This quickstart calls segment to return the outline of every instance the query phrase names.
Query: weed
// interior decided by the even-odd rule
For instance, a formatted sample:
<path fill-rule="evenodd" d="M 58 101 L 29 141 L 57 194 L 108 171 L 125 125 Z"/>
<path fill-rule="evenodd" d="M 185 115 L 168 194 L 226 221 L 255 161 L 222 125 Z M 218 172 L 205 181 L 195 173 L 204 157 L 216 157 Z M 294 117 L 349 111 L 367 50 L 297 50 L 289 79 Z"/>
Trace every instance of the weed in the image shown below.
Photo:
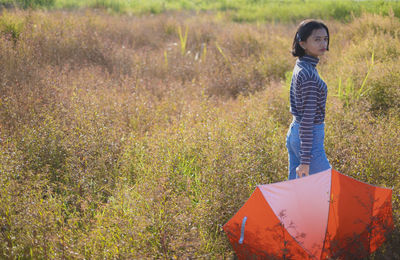
<path fill-rule="evenodd" d="M 14 41 L 11 32 L 1 34 L 0 41 L 0 208 L 0 258 L 118 258 L 122 259 L 153 258 L 222 258 L 234 255 L 231 248 L 220 228 L 244 203 L 257 184 L 281 181 L 287 179 L 287 153 L 284 141 L 290 121 L 288 84 L 295 59 L 289 55 L 294 25 L 283 23 L 238 24 L 206 12 L 195 15 L 175 12 L 149 16 L 114 15 L 120 11 L 130 12 L 130 5 L 124 3 L 111 14 L 100 11 L 71 12 L 30 10 L 4 11 L 0 19 L 16 32 Z M 395 13 L 387 16 L 364 14 L 348 23 L 328 21 L 332 34 L 330 53 L 317 66 L 329 89 L 326 123 L 326 151 L 333 168 L 366 182 L 393 188 L 393 208 L 395 231 L 386 244 L 371 257 L 377 259 L 382 256 L 394 258 L 398 255 L 399 184 L 399 91 L 399 64 L 398 22 Z M 195 7 L 225 9 L 232 13 L 241 11 L 234 2 L 221 6 L 221 2 L 199 2 Z M 171 1 L 158 9 L 158 1 L 147 2 L 146 8 L 154 7 L 155 13 L 172 7 Z M 103 9 L 111 8 L 108 1 L 94 1 Z M 175 3 L 175 10 L 183 7 Z"/>

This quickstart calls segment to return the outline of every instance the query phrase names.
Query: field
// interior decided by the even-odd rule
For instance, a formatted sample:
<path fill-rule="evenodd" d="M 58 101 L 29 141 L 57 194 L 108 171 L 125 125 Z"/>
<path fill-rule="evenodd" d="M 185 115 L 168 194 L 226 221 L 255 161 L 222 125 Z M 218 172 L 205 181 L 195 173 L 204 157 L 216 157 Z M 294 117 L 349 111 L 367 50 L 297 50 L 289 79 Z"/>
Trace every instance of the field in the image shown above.
<path fill-rule="evenodd" d="M 154 258 L 168 259 L 205 258 L 217 259 L 233 257 L 233 252 L 221 228 L 245 202 L 257 185 L 285 180 L 287 176 L 287 157 L 285 138 L 291 120 L 288 91 L 291 70 L 295 62 L 290 50 L 296 25 L 303 17 L 272 19 L 237 19 L 241 9 L 215 7 L 200 11 L 185 11 L 176 0 L 177 8 L 151 14 L 131 15 L 128 9 L 120 14 L 91 8 L 67 9 L 57 0 L 47 9 L 2 9 L 0 22 L 0 259 L 131 259 Z M 327 107 L 325 148 L 330 162 L 336 170 L 371 184 L 393 188 L 393 209 L 395 229 L 386 242 L 370 259 L 400 259 L 400 134 L 400 29 L 399 12 L 395 7 L 379 14 L 360 10 L 360 14 L 337 18 L 328 14 L 325 20 L 331 31 L 331 49 L 320 61 L 317 69 L 329 88 Z"/>
<path fill-rule="evenodd" d="M 359 17 L 364 12 L 383 15 L 387 15 L 392 12 L 396 17 L 400 17 L 400 2 L 393 0 L 388 1 L 366 0 L 254 0 L 144 0 L 0 0 L 0 6 L 15 6 L 21 8 L 34 8 L 56 10 L 67 10 L 92 9 L 103 10 L 110 13 L 117 14 L 138 15 L 157 14 L 172 11 L 189 11 L 198 13 L 209 12 L 217 13 L 228 18 L 233 21 L 240 22 L 295 22 L 301 19 L 310 17 L 348 21 L 355 17 Z"/>

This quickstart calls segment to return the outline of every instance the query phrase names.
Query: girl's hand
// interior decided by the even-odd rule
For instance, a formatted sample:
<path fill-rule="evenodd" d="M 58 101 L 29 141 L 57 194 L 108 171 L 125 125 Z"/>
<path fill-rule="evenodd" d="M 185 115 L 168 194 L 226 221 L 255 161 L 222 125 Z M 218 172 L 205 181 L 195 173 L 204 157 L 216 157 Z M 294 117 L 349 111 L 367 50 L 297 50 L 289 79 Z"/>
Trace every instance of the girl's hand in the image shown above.
<path fill-rule="evenodd" d="M 310 175 L 309 174 L 309 165 L 304 164 L 300 164 L 296 169 L 296 172 L 299 177 L 300 178 L 306 176 Z"/>

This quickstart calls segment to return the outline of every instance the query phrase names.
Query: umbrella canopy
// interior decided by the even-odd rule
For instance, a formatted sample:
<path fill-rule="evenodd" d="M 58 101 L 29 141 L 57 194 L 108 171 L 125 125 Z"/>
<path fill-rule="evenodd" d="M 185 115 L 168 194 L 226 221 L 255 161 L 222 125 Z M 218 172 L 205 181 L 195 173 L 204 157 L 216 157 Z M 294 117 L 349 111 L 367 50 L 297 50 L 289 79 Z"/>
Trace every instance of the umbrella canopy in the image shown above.
<path fill-rule="evenodd" d="M 265 185 L 259 185 L 248 200 L 242 207 L 223 227 L 239 259 L 326 259 L 330 257 L 347 257 L 355 258 L 364 257 L 376 250 L 385 241 L 385 235 L 393 229 L 392 204 L 391 205 L 392 190 L 373 186 L 344 175 L 334 170 L 329 170 L 320 173 L 298 179 Z"/>

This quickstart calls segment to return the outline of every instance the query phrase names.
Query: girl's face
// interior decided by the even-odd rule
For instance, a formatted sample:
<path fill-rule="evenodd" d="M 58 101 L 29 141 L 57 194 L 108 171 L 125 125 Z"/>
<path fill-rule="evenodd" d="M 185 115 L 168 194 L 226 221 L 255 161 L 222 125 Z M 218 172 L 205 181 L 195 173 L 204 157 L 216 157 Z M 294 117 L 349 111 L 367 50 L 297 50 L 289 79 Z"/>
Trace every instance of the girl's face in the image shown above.
<path fill-rule="evenodd" d="M 302 41 L 300 42 L 300 46 L 304 49 L 306 54 L 314 57 L 318 57 L 322 55 L 326 52 L 328 44 L 328 36 L 327 31 L 323 28 L 319 29 L 317 29 L 313 30 L 311 34 L 307 39 L 306 41 Z"/>

